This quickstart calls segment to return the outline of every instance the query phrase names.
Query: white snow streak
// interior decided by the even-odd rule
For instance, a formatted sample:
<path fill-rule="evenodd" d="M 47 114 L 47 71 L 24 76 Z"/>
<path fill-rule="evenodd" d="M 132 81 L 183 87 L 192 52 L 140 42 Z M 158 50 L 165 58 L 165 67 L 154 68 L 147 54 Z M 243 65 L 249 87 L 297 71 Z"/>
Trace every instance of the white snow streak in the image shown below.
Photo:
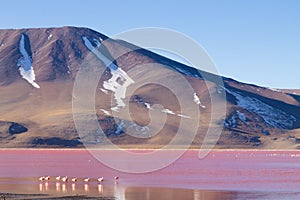
<path fill-rule="evenodd" d="M 150 103 L 145 103 L 143 104 L 147 107 L 146 108 L 150 110 L 151 108 L 152 110 Z"/>
<path fill-rule="evenodd" d="M 168 109 L 165 109 L 161 110 L 161 112 L 169 114 L 175 115 L 175 114 L 172 110 Z"/>
<path fill-rule="evenodd" d="M 110 60 L 100 52 L 97 48 L 93 46 L 89 39 L 85 36 L 82 37 L 82 38 L 86 47 L 92 52 L 100 59 L 103 61 L 106 66 L 110 69 L 112 77 L 108 80 L 103 82 L 103 88 L 110 91 L 114 92 L 114 97 L 117 103 L 118 104 L 114 107 L 110 110 L 117 111 L 121 108 L 126 106 L 123 100 L 126 96 L 126 90 L 128 86 L 134 82 L 128 75 L 125 71 L 118 67 Z M 93 40 L 97 45 L 97 47 L 101 46 L 101 42 L 97 39 L 93 39 Z"/>
<path fill-rule="evenodd" d="M 86 47 L 92 52 L 101 60 L 103 61 L 106 66 L 110 68 L 112 63 L 112 61 L 110 60 L 99 51 L 98 50 L 97 48 L 100 46 L 101 46 L 101 42 L 96 39 L 93 39 L 97 45 L 97 47 L 94 47 L 90 41 L 86 36 L 83 36 L 82 38 Z"/>
<path fill-rule="evenodd" d="M 32 86 L 36 88 L 40 88 L 40 87 L 35 81 L 35 74 L 32 65 L 32 60 L 29 55 L 25 48 L 25 45 L 24 36 L 22 33 L 21 38 L 19 45 L 19 48 L 20 52 L 22 55 L 22 57 L 18 59 L 17 67 L 18 66 L 19 66 L 19 70 L 22 77 L 23 78 L 29 82 Z"/>
<path fill-rule="evenodd" d="M 190 119 L 192 117 L 185 115 L 181 114 L 177 114 L 178 118 L 179 117 Z"/>
<path fill-rule="evenodd" d="M 116 106 L 114 107 L 112 107 L 111 110 L 116 112 L 120 112 L 118 110 L 120 109 Z"/>
<path fill-rule="evenodd" d="M 296 118 L 292 115 L 290 115 L 281 110 L 271 106 L 255 98 L 244 96 L 236 92 L 231 91 L 227 89 L 225 89 L 227 92 L 235 96 L 237 100 L 237 105 L 249 111 L 257 114 L 262 117 L 266 124 L 272 127 L 282 128 L 283 129 L 287 128 L 291 128 L 296 120 Z"/>
<path fill-rule="evenodd" d="M 108 94 L 108 91 L 102 88 L 100 88 L 100 89 L 103 93 Z"/>
<path fill-rule="evenodd" d="M 110 112 L 104 109 L 100 109 L 100 111 L 101 111 L 105 114 L 107 115 L 111 115 Z"/>
<path fill-rule="evenodd" d="M 272 88 L 267 88 L 273 91 L 282 93 L 282 91 L 278 89 Z"/>
<path fill-rule="evenodd" d="M 194 102 L 202 108 L 206 108 L 206 106 L 202 105 L 200 99 L 196 93 L 194 93 L 193 97 L 194 95 Z"/>
<path fill-rule="evenodd" d="M 50 40 L 51 39 L 53 35 L 51 34 L 50 33 L 47 39 Z"/>
<path fill-rule="evenodd" d="M 125 104 L 123 100 L 126 96 L 126 90 L 128 86 L 134 82 L 126 73 L 126 72 L 119 68 L 116 69 L 118 70 L 111 70 L 112 77 L 108 80 L 103 82 L 103 85 L 104 89 L 114 92 L 114 97 L 117 103 L 116 108 L 118 109 L 122 107 L 125 107 Z"/>
<path fill-rule="evenodd" d="M 192 117 L 182 114 L 177 114 L 173 111 L 169 109 L 165 109 L 161 110 L 161 112 L 173 115 L 177 115 L 177 116 L 182 118 L 186 118 L 190 119 Z M 143 104 L 145 105 L 147 109 L 152 110 L 154 109 L 152 108 L 150 103 L 144 102 Z"/>

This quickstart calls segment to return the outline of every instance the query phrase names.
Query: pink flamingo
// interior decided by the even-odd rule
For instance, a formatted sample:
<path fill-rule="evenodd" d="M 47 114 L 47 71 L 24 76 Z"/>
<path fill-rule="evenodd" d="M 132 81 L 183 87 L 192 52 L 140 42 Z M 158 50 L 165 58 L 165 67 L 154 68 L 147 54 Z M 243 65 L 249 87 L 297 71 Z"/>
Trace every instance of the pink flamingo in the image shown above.
<path fill-rule="evenodd" d="M 119 180 L 119 178 L 120 177 L 116 176 L 114 178 L 115 181 Z"/>
<path fill-rule="evenodd" d="M 57 176 L 56 179 L 58 181 L 60 181 L 61 177 L 59 176 Z"/>
<path fill-rule="evenodd" d="M 46 179 L 44 180 L 49 181 L 50 180 L 50 176 L 48 176 L 44 178 Z"/>
<path fill-rule="evenodd" d="M 100 182 L 103 182 L 104 181 L 104 177 L 102 177 L 98 178 L 99 183 Z"/>
<path fill-rule="evenodd" d="M 45 177 L 43 176 L 41 177 L 39 177 L 39 181 L 44 181 L 45 179 Z"/>
<path fill-rule="evenodd" d="M 90 178 L 86 178 L 85 177 L 84 182 L 89 182 L 90 180 Z"/>
<path fill-rule="evenodd" d="M 67 182 L 68 181 L 68 177 L 66 176 L 61 179 L 63 182 Z"/>
<path fill-rule="evenodd" d="M 77 178 L 72 178 L 72 180 L 71 178 L 72 182 L 76 182 L 77 180 Z"/>

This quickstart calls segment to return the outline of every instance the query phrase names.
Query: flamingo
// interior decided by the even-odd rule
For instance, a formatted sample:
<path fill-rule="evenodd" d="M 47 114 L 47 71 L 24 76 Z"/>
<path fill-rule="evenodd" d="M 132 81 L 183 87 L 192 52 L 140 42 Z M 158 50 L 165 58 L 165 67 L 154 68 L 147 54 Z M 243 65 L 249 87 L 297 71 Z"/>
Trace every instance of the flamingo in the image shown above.
<path fill-rule="evenodd" d="M 114 179 L 116 181 L 120 178 L 117 176 L 115 176 Z"/>
<path fill-rule="evenodd" d="M 71 178 L 72 182 L 76 182 L 77 180 L 77 178 L 72 178 L 72 180 Z"/>
<path fill-rule="evenodd" d="M 66 175 L 65 178 L 64 176 L 61 180 L 64 182 L 67 182 L 68 178 Z"/>
<path fill-rule="evenodd" d="M 57 176 L 56 179 L 58 181 L 60 181 L 61 177 L 59 176 Z"/>
<path fill-rule="evenodd" d="M 98 178 L 99 183 L 100 182 L 103 182 L 104 181 L 104 177 L 102 177 Z"/>
<path fill-rule="evenodd" d="M 45 179 L 45 177 L 43 176 L 41 177 L 39 177 L 40 182 L 41 181 L 44 181 Z"/>
<path fill-rule="evenodd" d="M 86 178 L 85 177 L 84 182 L 89 182 L 90 180 L 90 178 Z"/>
<path fill-rule="evenodd" d="M 50 176 L 48 176 L 44 178 L 46 179 L 44 180 L 49 181 L 50 180 Z"/>

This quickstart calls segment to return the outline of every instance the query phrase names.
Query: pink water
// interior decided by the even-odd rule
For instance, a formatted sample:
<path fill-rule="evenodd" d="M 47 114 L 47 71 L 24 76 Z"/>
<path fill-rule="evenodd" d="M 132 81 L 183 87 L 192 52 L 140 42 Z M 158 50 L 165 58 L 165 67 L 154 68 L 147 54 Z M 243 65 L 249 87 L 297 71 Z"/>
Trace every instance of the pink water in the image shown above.
<path fill-rule="evenodd" d="M 225 151 L 213 151 L 204 159 L 200 160 L 198 157 L 198 151 L 192 150 L 187 151 L 182 157 L 167 167 L 158 171 L 142 174 L 132 174 L 120 172 L 105 166 L 97 160 L 87 150 L 0 150 L 0 192 L 5 192 L 11 187 L 20 188 L 24 192 L 25 185 L 30 193 L 39 192 L 54 193 L 62 192 L 63 188 L 70 191 L 75 191 L 72 185 L 57 185 L 53 179 L 47 184 L 38 182 L 37 177 L 44 175 L 48 175 L 53 177 L 57 175 L 82 178 L 87 177 L 92 177 L 92 182 L 87 186 L 82 182 L 76 182 L 77 192 L 90 192 L 94 194 L 103 192 L 103 188 L 106 188 L 106 194 L 116 196 L 116 186 L 121 191 L 132 192 L 124 199 L 140 199 L 133 197 L 147 193 L 158 196 L 159 190 L 162 195 L 172 191 L 171 193 L 178 197 L 182 194 L 187 197 L 191 194 L 191 199 L 203 199 L 198 196 L 205 196 L 204 191 L 215 191 L 213 196 L 229 194 L 227 199 L 248 199 L 244 197 L 253 197 L 253 199 L 261 199 L 262 195 L 266 199 L 283 195 L 286 199 L 300 199 L 300 161 L 300 152 L 298 151 Z M 95 179 L 102 176 L 106 179 L 101 189 Z M 113 157 L 116 156 L 116 151 L 104 151 Z M 119 176 L 120 179 L 116 185 L 113 180 L 113 176 Z M 139 165 L 138 159 L 134 164 Z M 213 197 L 205 199 L 215 199 Z M 161 188 L 156 191 L 155 188 Z"/>

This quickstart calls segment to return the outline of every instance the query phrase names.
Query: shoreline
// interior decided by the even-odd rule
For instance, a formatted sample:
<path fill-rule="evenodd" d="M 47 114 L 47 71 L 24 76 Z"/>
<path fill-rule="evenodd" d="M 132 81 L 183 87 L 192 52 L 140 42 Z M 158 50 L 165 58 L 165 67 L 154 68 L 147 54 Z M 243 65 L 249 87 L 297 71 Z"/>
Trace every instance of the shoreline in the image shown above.
<path fill-rule="evenodd" d="M 275 151 L 281 151 L 292 152 L 296 151 L 300 152 L 300 149 L 211 149 L 213 150 L 205 149 L 195 149 L 197 148 L 189 149 L 182 149 L 178 148 L 170 149 L 166 149 L 146 148 L 117 148 L 119 149 L 111 148 L 89 148 L 91 149 L 85 148 L 0 148 L 0 151 L 7 150 L 31 150 L 29 151 L 35 150 L 39 151 L 44 150 L 55 151 L 59 150 L 60 151 L 80 151 L 84 150 L 89 151 L 97 150 L 110 151 L 117 151 L 122 150 L 122 151 L 126 150 L 131 151 L 154 151 L 158 150 L 163 151 L 206 151 L 215 152 L 234 151 L 239 151 L 243 152 L 250 151 L 266 151 L 270 152 Z"/>
<path fill-rule="evenodd" d="M 104 197 L 106 196 L 100 197 L 84 195 L 71 195 L 59 196 L 55 196 L 44 194 L 37 193 L 31 194 L 12 193 L 0 192 L 0 200 L 13 199 L 19 200 L 26 199 L 37 199 L 35 200 L 42 199 L 49 199 L 47 200 L 54 199 L 52 200 L 59 199 L 74 199 L 83 200 L 87 199 L 110 200 L 115 200 L 115 198 L 113 197 Z"/>

